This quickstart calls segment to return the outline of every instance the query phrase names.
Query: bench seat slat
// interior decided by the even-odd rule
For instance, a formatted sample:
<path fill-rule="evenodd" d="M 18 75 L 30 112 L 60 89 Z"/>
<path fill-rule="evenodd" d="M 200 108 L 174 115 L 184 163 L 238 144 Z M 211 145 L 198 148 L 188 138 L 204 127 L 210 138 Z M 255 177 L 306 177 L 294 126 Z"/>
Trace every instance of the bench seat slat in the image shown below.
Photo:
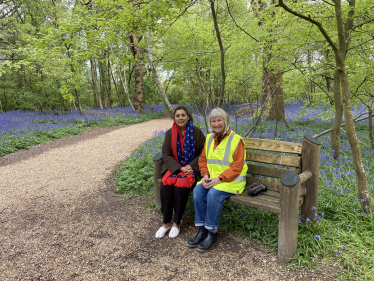
<path fill-rule="evenodd" d="M 261 200 L 276 203 L 280 203 L 280 194 L 281 193 L 268 190 L 268 191 L 263 192 L 260 194 L 252 198 L 258 198 L 256 199 Z M 300 196 L 299 206 L 300 205 L 302 205 L 303 201 L 303 196 Z M 245 196 L 249 196 L 245 194 L 247 193 L 246 192 L 244 192 L 240 195 Z"/>
<path fill-rule="evenodd" d="M 288 169 L 284 169 L 272 167 L 256 165 L 251 164 L 247 164 L 248 168 L 248 169 L 247 173 L 251 174 L 267 176 L 277 178 L 281 178 L 281 176 L 285 173 L 291 171 Z M 300 172 L 300 170 L 292 170 L 299 174 Z"/>
<path fill-rule="evenodd" d="M 283 141 L 269 140 L 265 139 L 247 138 L 243 138 L 244 141 L 247 149 L 261 150 L 266 151 L 272 151 L 288 153 L 301 154 L 302 144 L 296 143 L 292 143 Z"/>
<path fill-rule="evenodd" d="M 269 154 L 260 153 L 252 152 L 247 152 L 246 155 L 246 160 L 255 162 L 272 164 L 277 165 L 289 166 L 294 167 L 300 167 L 301 159 L 300 157 L 285 156 L 281 155 Z"/>
<path fill-rule="evenodd" d="M 271 194 L 267 194 L 271 192 L 274 193 L 276 192 L 268 191 L 266 192 L 264 192 L 256 196 L 257 199 L 260 200 L 270 202 L 277 204 L 281 203 L 280 202 L 280 195 L 279 197 L 271 196 Z M 243 196 L 245 196 L 244 194 Z"/>
<path fill-rule="evenodd" d="M 276 213 L 280 213 L 281 212 L 279 202 L 278 204 L 261 200 L 255 197 L 246 196 L 242 195 L 234 195 L 230 197 L 229 196 L 228 201 L 229 201 L 242 204 L 245 205 L 262 209 L 268 210 Z"/>

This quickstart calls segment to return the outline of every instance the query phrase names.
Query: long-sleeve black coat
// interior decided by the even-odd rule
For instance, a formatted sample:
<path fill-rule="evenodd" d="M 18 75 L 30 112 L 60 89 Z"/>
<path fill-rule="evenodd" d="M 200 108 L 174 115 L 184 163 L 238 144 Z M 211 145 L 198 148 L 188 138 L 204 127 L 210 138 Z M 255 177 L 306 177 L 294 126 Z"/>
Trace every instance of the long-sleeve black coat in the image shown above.
<path fill-rule="evenodd" d="M 169 170 L 172 174 L 178 171 L 182 167 L 174 157 L 173 154 L 171 142 L 171 128 L 166 133 L 164 142 L 162 148 L 162 152 L 164 164 L 163 165 L 161 171 L 162 174 Z M 198 182 L 201 178 L 198 162 L 199 157 L 204 147 L 205 141 L 205 136 L 202 131 L 198 127 L 194 126 L 195 148 L 195 157 L 189 164 L 196 173 L 196 178 Z"/>

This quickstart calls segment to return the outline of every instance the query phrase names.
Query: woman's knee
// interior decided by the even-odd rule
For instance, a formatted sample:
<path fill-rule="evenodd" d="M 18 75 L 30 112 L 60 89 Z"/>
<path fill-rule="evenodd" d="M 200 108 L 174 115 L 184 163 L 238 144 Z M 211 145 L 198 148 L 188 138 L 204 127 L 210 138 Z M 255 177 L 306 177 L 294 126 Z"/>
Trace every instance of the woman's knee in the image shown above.
<path fill-rule="evenodd" d="M 204 193 L 205 189 L 202 184 L 198 184 L 198 186 L 197 184 L 193 191 L 193 196 L 194 200 L 197 199 L 201 199 L 199 198 L 205 197 L 206 192 L 205 191 Z"/>
<path fill-rule="evenodd" d="M 213 203 L 222 203 L 223 205 L 223 202 L 230 194 L 227 193 L 216 189 L 215 188 L 211 188 L 209 191 L 209 192 L 207 195 L 207 201 Z"/>

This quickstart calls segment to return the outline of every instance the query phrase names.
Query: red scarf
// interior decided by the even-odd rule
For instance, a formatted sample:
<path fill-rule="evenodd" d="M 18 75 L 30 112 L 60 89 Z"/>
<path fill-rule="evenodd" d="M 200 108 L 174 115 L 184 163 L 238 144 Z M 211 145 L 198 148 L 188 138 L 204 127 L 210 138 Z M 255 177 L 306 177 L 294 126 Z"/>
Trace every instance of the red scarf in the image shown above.
<path fill-rule="evenodd" d="M 163 185 L 174 185 L 175 187 L 186 188 L 191 188 L 195 180 L 193 173 L 187 175 L 182 172 L 180 172 L 177 174 L 172 174 L 168 169 L 162 180 Z M 178 125 L 174 122 L 172 127 L 171 136 L 171 140 L 173 155 L 176 160 L 178 163 L 180 162 L 178 157 L 177 150 L 177 138 L 179 133 L 182 153 L 184 150 L 184 136 L 182 136 L 181 130 Z M 185 163 L 183 163 L 183 168 L 185 165 Z"/>

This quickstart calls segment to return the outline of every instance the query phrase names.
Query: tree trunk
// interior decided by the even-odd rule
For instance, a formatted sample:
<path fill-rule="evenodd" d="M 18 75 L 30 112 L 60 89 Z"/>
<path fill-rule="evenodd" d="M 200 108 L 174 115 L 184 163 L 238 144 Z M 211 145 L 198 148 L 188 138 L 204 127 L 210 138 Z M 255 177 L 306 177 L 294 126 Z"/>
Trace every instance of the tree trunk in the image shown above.
<path fill-rule="evenodd" d="M 43 113 L 43 107 L 41 102 L 39 101 L 38 100 L 37 107 L 39 112 L 42 113 Z"/>
<path fill-rule="evenodd" d="M 6 96 L 5 85 L 5 76 L 3 77 L 4 79 L 3 89 L 4 91 L 4 111 L 7 112 L 8 110 L 7 95 Z"/>
<path fill-rule="evenodd" d="M 124 76 L 123 80 L 121 74 L 120 69 L 118 69 L 120 79 L 126 95 L 127 95 L 127 98 L 131 107 L 134 112 L 135 110 L 135 109 L 132 103 L 130 97 L 129 99 L 129 95 L 128 88 L 126 82 L 126 77 L 125 66 L 123 66 Z"/>
<path fill-rule="evenodd" d="M 106 108 L 108 108 L 107 98 L 106 87 L 105 74 L 105 70 L 104 65 L 101 60 L 99 60 L 99 64 L 100 82 L 100 87 L 103 98 L 104 106 Z"/>
<path fill-rule="evenodd" d="M 109 64 L 110 69 L 110 73 L 114 84 L 115 85 L 115 89 L 118 97 L 119 102 L 121 107 L 123 107 L 122 97 L 121 96 L 118 90 L 117 86 L 112 70 L 111 66 Z"/>
<path fill-rule="evenodd" d="M 347 136 L 350 146 L 352 153 L 354 167 L 357 177 L 359 198 L 361 199 L 361 205 L 364 212 L 369 213 L 371 212 L 371 199 L 368 191 L 367 182 L 367 177 L 362 163 L 362 159 L 360 146 L 359 141 L 357 137 L 354 124 L 351 104 L 350 97 L 350 90 L 349 85 L 348 76 L 345 70 L 345 65 L 342 65 L 339 69 L 339 74 L 341 82 L 343 95 L 343 106 L 346 126 Z"/>
<path fill-rule="evenodd" d="M 151 47 L 149 42 L 150 38 L 150 32 L 147 32 L 147 39 L 146 37 L 148 55 L 149 63 L 152 71 L 153 77 L 161 96 L 165 105 L 165 106 L 169 113 L 172 119 L 174 119 L 174 116 L 173 109 L 166 95 L 161 82 L 157 74 L 157 71 L 154 64 L 152 52 L 152 47 Z"/>
<path fill-rule="evenodd" d="M 92 64 L 91 59 L 90 57 L 90 61 L 91 77 L 90 81 L 91 83 L 93 96 L 94 102 L 94 107 L 99 107 L 97 98 L 96 89 L 95 82 L 93 77 L 92 68 Z"/>
<path fill-rule="evenodd" d="M 111 88 L 111 84 L 110 71 L 110 63 L 109 58 L 108 56 L 107 63 L 107 83 L 108 93 L 109 105 L 112 109 L 113 107 L 113 100 Z"/>
<path fill-rule="evenodd" d="M 287 124 L 285 117 L 284 98 L 282 83 L 283 83 L 283 74 L 279 72 L 279 66 L 274 69 L 270 69 L 268 66 L 272 59 L 272 56 L 269 50 L 269 47 L 266 47 L 263 55 L 264 59 L 263 65 L 262 88 L 263 93 L 262 102 L 262 106 L 265 108 L 257 108 L 257 110 L 262 110 L 263 114 L 267 116 L 266 119 L 271 120 L 283 121 Z"/>
<path fill-rule="evenodd" d="M 96 64 L 94 58 L 91 57 L 90 59 L 91 69 L 92 77 L 94 85 L 94 91 L 96 92 L 98 104 L 101 110 L 103 109 L 102 101 L 100 92 L 100 88 L 98 83 L 97 74 Z"/>
<path fill-rule="evenodd" d="M 78 102 L 78 109 L 80 114 L 83 114 L 82 107 L 79 94 L 78 90 L 75 88 L 74 87 L 75 91 L 76 98 Z"/>
<path fill-rule="evenodd" d="M 335 69 L 334 78 L 334 82 L 333 89 L 334 95 L 335 117 L 332 129 L 331 136 L 331 152 L 333 156 L 334 159 L 337 159 L 340 155 L 340 131 L 342 123 L 343 113 L 343 107 L 341 99 L 341 87 L 340 82 L 339 71 Z"/>
<path fill-rule="evenodd" d="M 138 46 L 139 41 L 142 39 L 142 36 L 132 35 L 130 37 L 131 49 L 135 62 L 135 67 L 134 71 L 135 77 L 135 87 L 134 102 L 135 112 L 139 113 L 139 112 L 143 111 L 144 107 L 143 101 L 144 91 L 143 79 L 142 68 L 142 50 Z"/>
<path fill-rule="evenodd" d="M 262 90 L 263 94 L 262 99 L 262 108 L 257 108 L 258 110 L 262 110 L 263 114 L 263 115 L 268 116 L 270 115 L 270 109 L 272 106 L 275 89 L 276 88 L 272 87 L 275 83 L 273 74 L 267 66 L 268 62 L 269 63 L 270 59 L 268 54 L 264 54 L 262 55 L 267 57 L 263 64 L 262 86 Z"/>
<path fill-rule="evenodd" d="M 48 91 L 46 85 L 45 86 L 44 76 L 45 75 L 41 74 L 42 82 L 43 82 L 43 86 L 47 100 L 50 107 L 54 115 L 58 115 L 57 111 L 56 111 L 55 107 L 52 102 L 50 98 L 49 92 Z"/>
<path fill-rule="evenodd" d="M 372 105 L 374 100 L 371 100 L 369 104 L 367 105 L 368 109 L 369 125 L 369 136 L 371 143 L 371 147 L 373 151 L 374 149 L 374 143 L 373 130 L 372 117 L 373 119 Z"/>
<path fill-rule="evenodd" d="M 282 84 L 283 82 L 283 74 L 281 73 L 275 74 L 271 73 L 269 74 L 274 77 L 271 80 L 273 84 L 272 86 L 271 84 L 270 99 L 271 107 L 269 111 L 268 115 L 266 119 L 268 120 L 285 121 L 285 120 L 284 97 Z"/>
<path fill-rule="evenodd" d="M 221 83 L 221 87 L 217 104 L 217 107 L 221 107 L 224 98 L 225 86 L 226 77 L 225 70 L 225 60 L 224 62 L 225 56 L 225 51 L 223 47 L 222 41 L 218 24 L 217 18 L 217 14 L 215 10 L 214 4 L 215 2 L 214 0 L 210 0 L 210 5 L 214 24 L 215 32 L 216 30 L 216 35 L 218 42 L 220 50 L 221 73 L 221 79 L 222 79 Z"/>
<path fill-rule="evenodd" d="M 362 159 L 360 145 L 356 134 L 350 98 L 350 88 L 347 71 L 346 73 L 345 59 L 346 51 L 348 47 L 350 32 L 352 25 L 346 23 L 347 30 L 344 29 L 344 24 L 342 14 L 342 9 L 340 0 L 334 0 L 335 6 L 335 13 L 337 25 L 339 48 L 335 50 L 335 56 L 336 64 L 338 69 L 343 97 L 343 108 L 347 132 L 347 137 L 351 148 L 354 167 L 357 177 L 359 198 L 361 199 L 361 204 L 362 208 L 365 213 L 371 213 L 371 198 L 368 191 L 367 181 L 367 177 L 362 163 Z M 353 0 L 348 3 L 352 8 L 348 14 L 347 23 L 353 18 L 355 1 Z"/>
<path fill-rule="evenodd" d="M 60 84 L 59 80 L 55 79 L 54 80 L 56 83 L 59 91 L 60 105 L 60 109 L 63 116 L 65 113 L 65 107 L 64 109 L 65 104 L 65 100 L 60 90 Z"/>

